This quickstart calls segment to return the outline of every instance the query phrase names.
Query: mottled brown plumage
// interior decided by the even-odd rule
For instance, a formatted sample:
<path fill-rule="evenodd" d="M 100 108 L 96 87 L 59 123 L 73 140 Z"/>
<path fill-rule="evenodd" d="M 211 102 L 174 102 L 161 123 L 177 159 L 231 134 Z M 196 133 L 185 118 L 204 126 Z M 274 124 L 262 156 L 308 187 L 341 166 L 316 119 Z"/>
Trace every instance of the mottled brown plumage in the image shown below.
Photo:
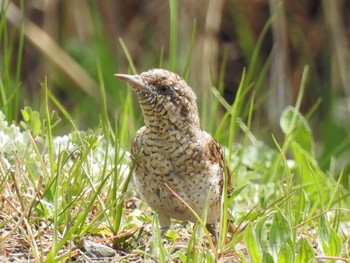
<path fill-rule="evenodd" d="M 133 175 L 133 182 L 136 190 L 143 200 L 149 204 L 159 215 L 159 220 L 162 228 L 169 228 L 171 218 L 186 221 L 196 222 L 195 215 L 165 186 L 167 185 L 194 209 L 200 217 L 208 199 L 207 223 L 214 224 L 220 216 L 220 206 L 224 177 L 224 159 L 222 150 L 216 141 L 206 132 L 202 130 L 200 126 L 195 94 L 183 79 L 176 74 L 162 69 L 153 69 L 138 75 L 115 74 L 118 78 L 127 81 L 136 93 L 143 113 L 145 125 L 137 133 L 133 143 L 131 153 L 136 165 Z"/>

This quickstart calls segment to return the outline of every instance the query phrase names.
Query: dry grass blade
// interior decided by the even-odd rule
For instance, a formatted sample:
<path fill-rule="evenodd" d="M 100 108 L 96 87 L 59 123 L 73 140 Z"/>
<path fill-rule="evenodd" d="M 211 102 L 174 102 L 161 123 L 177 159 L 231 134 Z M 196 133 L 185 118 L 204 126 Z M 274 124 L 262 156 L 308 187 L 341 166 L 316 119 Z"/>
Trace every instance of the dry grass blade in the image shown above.
<path fill-rule="evenodd" d="M 191 211 L 203 228 L 208 240 L 210 246 L 215 256 L 216 258 L 217 256 L 217 251 L 212 239 L 210 236 L 209 232 L 206 228 L 203 221 L 201 220 L 200 216 L 196 214 L 196 213 L 186 201 L 181 198 L 169 185 L 165 183 L 166 188 L 168 188 L 174 196 L 179 199 L 182 203 L 186 205 L 187 208 Z"/>
<path fill-rule="evenodd" d="M 89 95 L 97 100 L 100 97 L 99 92 L 98 84 L 84 69 L 61 48 L 48 34 L 36 25 L 30 21 L 25 18 L 23 22 L 24 28 L 24 34 L 27 39 L 47 58 L 53 63 L 63 72 L 82 90 Z M 10 1 L 6 15 L 7 18 L 18 30 L 21 26 L 21 17 L 19 9 L 12 3 Z M 3 0 L 0 0 L 0 5 L 2 5 Z"/>
<path fill-rule="evenodd" d="M 23 211 L 17 211 L 19 215 L 21 215 L 17 220 L 15 227 L 13 227 L 10 231 L 6 232 L 3 233 L 0 238 L 0 244 L 2 244 L 6 238 L 7 238 L 13 234 L 22 224 L 24 220 L 28 215 L 28 214 L 30 211 L 32 206 L 36 199 L 36 196 L 33 196 L 29 202 L 25 207 Z M 14 208 L 17 206 L 13 205 L 11 206 Z M 8 199 L 7 201 L 11 202 L 12 201 Z"/>

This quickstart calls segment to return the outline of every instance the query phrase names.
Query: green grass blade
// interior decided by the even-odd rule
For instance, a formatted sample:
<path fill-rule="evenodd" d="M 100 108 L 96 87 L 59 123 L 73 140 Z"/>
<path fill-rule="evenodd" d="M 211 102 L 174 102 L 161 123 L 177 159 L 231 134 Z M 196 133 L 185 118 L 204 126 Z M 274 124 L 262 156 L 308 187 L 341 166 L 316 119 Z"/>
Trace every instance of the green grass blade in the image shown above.
<path fill-rule="evenodd" d="M 128 61 L 129 65 L 131 69 L 131 71 L 133 74 L 137 74 L 137 71 L 132 59 L 132 58 L 123 40 L 121 39 L 123 38 L 118 38 L 119 42 L 126 57 Z"/>
<path fill-rule="evenodd" d="M 177 50 L 178 52 L 177 45 L 177 16 L 178 18 L 177 11 L 177 1 L 175 0 L 169 0 L 170 16 L 170 39 L 169 60 L 169 70 L 174 71 L 176 70 L 177 66 Z"/>

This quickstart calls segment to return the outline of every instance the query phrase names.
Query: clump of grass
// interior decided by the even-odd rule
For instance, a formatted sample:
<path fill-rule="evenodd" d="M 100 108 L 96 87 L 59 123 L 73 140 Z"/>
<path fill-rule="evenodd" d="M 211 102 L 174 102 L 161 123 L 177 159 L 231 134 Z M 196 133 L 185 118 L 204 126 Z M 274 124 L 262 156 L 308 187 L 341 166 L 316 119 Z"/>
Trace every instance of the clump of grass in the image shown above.
<path fill-rule="evenodd" d="M 59 120 L 56 113 L 49 114 L 48 101 L 46 101 L 46 114 L 42 115 L 28 108 L 22 109 L 24 131 L 13 125 L 9 126 L 1 113 L 1 126 L 4 133 L 1 160 L 2 168 L 0 189 L 3 197 L 2 229 L 15 224 L 10 233 L 2 232 L 1 242 L 6 244 L 12 237 L 12 233 L 21 232 L 27 243 L 31 246 L 32 256 L 36 262 L 46 261 L 53 262 L 69 258 L 76 253 L 80 239 L 87 235 L 116 235 L 125 228 L 123 216 L 124 200 L 127 193 L 127 187 L 130 177 L 127 152 L 124 147 L 120 145 L 119 139 L 111 139 L 110 134 L 114 132 L 107 123 L 105 132 L 100 128 L 84 132 L 75 129 L 68 135 L 57 137 L 52 136 L 53 127 Z M 67 119 L 70 115 L 62 109 L 62 105 L 57 105 L 63 112 Z M 121 246 L 117 237 L 114 245 Z M 43 83 L 43 89 L 47 91 L 47 84 Z M 26 223 L 26 228 L 22 229 L 22 223 Z M 123 127 L 123 133 L 128 128 Z"/>
<path fill-rule="evenodd" d="M 17 120 L 19 111 L 19 98 L 20 94 L 19 90 L 21 86 L 20 76 L 21 72 L 22 57 L 24 37 L 23 30 L 23 21 L 20 22 L 18 38 L 13 37 L 15 34 L 9 28 L 7 24 L 6 15 L 9 3 L 8 1 L 1 1 L 0 6 L 0 12 L 1 16 L 0 21 L 0 45 L 3 49 L 0 51 L 1 59 L 0 90 L 0 110 L 5 113 L 6 118 L 8 121 Z M 23 1 L 20 2 L 23 18 Z"/>

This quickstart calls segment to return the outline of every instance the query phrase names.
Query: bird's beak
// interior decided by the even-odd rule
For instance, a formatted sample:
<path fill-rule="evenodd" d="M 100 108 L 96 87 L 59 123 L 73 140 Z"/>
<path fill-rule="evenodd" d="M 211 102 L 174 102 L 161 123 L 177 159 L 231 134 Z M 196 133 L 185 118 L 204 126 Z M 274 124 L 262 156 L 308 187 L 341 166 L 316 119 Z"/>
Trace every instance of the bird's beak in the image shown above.
<path fill-rule="evenodd" d="M 138 75 L 119 74 L 118 74 L 115 74 L 113 75 L 120 79 L 124 81 L 125 81 L 130 84 L 132 88 L 139 90 L 140 90 L 144 89 L 144 85 L 142 80 L 140 76 Z"/>

